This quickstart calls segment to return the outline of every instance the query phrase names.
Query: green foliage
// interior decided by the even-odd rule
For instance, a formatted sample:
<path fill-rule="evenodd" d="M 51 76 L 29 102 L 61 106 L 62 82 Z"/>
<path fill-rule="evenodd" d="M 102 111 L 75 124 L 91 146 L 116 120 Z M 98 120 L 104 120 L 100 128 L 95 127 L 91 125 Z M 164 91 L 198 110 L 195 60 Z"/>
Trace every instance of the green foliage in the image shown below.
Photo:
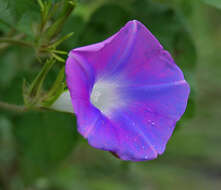
<path fill-rule="evenodd" d="M 81 36 L 82 31 L 85 26 L 85 22 L 81 16 L 77 15 L 71 15 L 70 19 L 68 19 L 63 28 L 62 34 L 64 35 L 71 31 L 74 31 L 74 33 L 69 39 L 64 41 L 65 42 L 60 45 L 66 47 L 68 51 L 69 51 L 78 45 L 80 45 L 76 43 L 79 41 L 79 37 Z"/>
<path fill-rule="evenodd" d="M 8 29 L 3 26 L 6 26 L 11 27 L 11 25 L 13 22 L 13 17 L 10 10 L 9 10 L 7 2 L 6 2 L 3 0 L 1 0 L 0 3 L 0 27 L 2 30 L 6 30 Z"/>
<path fill-rule="evenodd" d="M 9 27 L 10 28 L 15 29 L 26 34 L 30 36 L 33 36 L 33 30 L 26 26 L 33 25 L 40 19 L 39 9 L 38 5 L 36 1 L 24 0 L 19 0 L 18 4 L 17 1 L 11 0 L 0 0 L 0 24 L 1 22 L 0 29 L 5 27 L 1 27 L 3 24 L 8 26 L 7 31 Z"/>
<path fill-rule="evenodd" d="M 84 45 L 101 41 L 108 37 L 119 30 L 129 19 L 130 21 L 130 14 L 125 10 L 119 6 L 114 4 L 105 4 L 97 9 L 91 16 L 90 20 L 89 21 L 82 32 L 79 38 L 79 43 L 80 45 Z"/>
<path fill-rule="evenodd" d="M 17 65 L 15 61 L 17 57 L 16 53 L 17 53 L 16 49 L 15 49 L 13 50 L 12 50 L 5 52 L 5 54 L 1 56 L 1 63 L 0 80 L 0 84 L 1 88 L 3 87 L 7 87 L 5 86 L 10 85 L 10 83 L 13 79 L 13 78 L 18 70 Z M 10 63 L 12 64 L 7 64 Z"/>
<path fill-rule="evenodd" d="M 209 5 L 211 5 L 217 8 L 221 9 L 221 1 L 219 0 L 202 0 L 203 2 Z"/>
<path fill-rule="evenodd" d="M 21 116 L 17 116 L 14 121 L 15 128 L 14 129 L 15 136 L 17 141 L 21 156 L 19 160 L 22 167 L 23 173 L 27 182 L 32 182 L 36 177 L 43 176 L 47 175 L 58 167 L 59 167 L 60 162 L 64 160 L 69 155 L 76 143 L 78 137 L 76 132 L 76 128 L 73 116 L 61 113 L 49 112 L 44 112 L 40 113 L 28 113 Z"/>
<path fill-rule="evenodd" d="M 43 108 L 44 107 L 48 107 L 51 106 L 54 102 L 61 94 L 62 93 L 64 92 L 66 85 L 64 81 L 65 73 L 65 67 L 62 67 L 57 76 L 56 81 L 55 79 L 54 83 L 50 89 L 42 103 Z"/>
<path fill-rule="evenodd" d="M 30 86 L 27 86 L 26 82 L 24 81 L 23 87 L 24 91 L 23 90 L 24 96 L 24 101 L 27 106 L 31 106 L 35 104 L 38 104 L 40 100 L 39 100 L 43 94 L 42 93 L 42 89 L 43 83 L 46 77 L 46 76 L 51 68 L 55 62 L 55 60 L 51 59 L 49 60 L 47 60 L 47 61 L 44 65 L 42 69 L 38 74 L 35 79 Z"/>
<path fill-rule="evenodd" d="M 39 9 L 37 2 L 38 1 L 23 0 L 19 0 L 19 4 L 17 1 L 11 0 L 0 0 L 6 2 L 7 2 L 8 6 L 8 7 L 11 11 L 13 15 L 16 19 L 17 20 L 21 18 L 22 17 L 24 13 L 29 12 L 37 12 Z"/>

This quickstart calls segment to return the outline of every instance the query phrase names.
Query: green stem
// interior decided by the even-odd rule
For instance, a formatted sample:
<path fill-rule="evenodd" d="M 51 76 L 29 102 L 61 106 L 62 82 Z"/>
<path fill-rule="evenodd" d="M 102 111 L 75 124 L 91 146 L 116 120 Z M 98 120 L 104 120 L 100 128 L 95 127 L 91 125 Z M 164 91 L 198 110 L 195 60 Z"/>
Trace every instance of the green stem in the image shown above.
<path fill-rule="evenodd" d="M 30 47 L 34 47 L 33 44 L 23 41 L 10 38 L 9 38 L 4 37 L 0 38 L 0 43 L 9 43 L 23 46 Z"/>
<path fill-rule="evenodd" d="M 24 112 L 28 111 L 26 110 L 28 109 L 24 106 L 20 105 L 11 104 L 4 102 L 0 101 L 0 109 L 12 111 L 17 112 L 21 112 L 19 113 Z"/>
<path fill-rule="evenodd" d="M 24 113 L 30 111 L 36 111 L 41 112 L 47 110 L 46 108 L 42 107 L 28 107 L 23 105 L 9 104 L 10 103 L 0 101 L 0 111 L 3 110 L 4 110 L 20 113 Z"/>

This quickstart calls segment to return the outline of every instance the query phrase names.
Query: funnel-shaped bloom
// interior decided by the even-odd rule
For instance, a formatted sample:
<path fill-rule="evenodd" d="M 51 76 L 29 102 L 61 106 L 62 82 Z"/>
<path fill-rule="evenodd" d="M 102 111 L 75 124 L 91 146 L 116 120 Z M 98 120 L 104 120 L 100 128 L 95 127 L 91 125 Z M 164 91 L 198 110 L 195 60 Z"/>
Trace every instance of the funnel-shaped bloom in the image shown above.
<path fill-rule="evenodd" d="M 66 71 L 67 83 L 70 93 L 74 111 L 77 117 L 78 126 L 78 130 L 81 135 L 88 139 L 89 144 L 96 148 L 112 152 L 123 160 L 141 161 L 153 159 L 164 152 L 166 144 L 170 137 L 174 129 L 176 123 L 180 118 L 185 110 L 190 89 L 189 86 L 185 80 L 182 72 L 174 62 L 169 53 L 162 47 L 158 41 L 142 23 L 135 20 L 127 23 L 119 32 L 102 42 L 79 48 L 73 49 L 69 54 L 66 64 Z"/>

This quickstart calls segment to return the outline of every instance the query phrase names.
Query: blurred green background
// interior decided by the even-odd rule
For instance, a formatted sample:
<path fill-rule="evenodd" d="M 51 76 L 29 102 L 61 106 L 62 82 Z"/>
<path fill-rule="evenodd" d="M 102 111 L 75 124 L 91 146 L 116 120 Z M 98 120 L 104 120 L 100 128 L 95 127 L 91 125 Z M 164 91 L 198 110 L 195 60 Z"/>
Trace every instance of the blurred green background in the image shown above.
<path fill-rule="evenodd" d="M 117 32 L 128 20 L 137 19 L 144 23 L 159 40 L 172 54 L 177 63 L 183 70 L 186 78 L 191 85 L 192 90 L 190 99 L 186 113 L 179 123 L 167 146 L 165 153 L 157 159 L 152 161 L 132 163 L 120 161 L 109 153 L 92 148 L 87 143 L 76 131 L 76 118 L 70 114 L 47 111 L 40 111 L 18 112 L 12 109 L 5 109 L 0 103 L 0 190 L 168 190 L 178 189 L 183 190 L 189 189 L 214 190 L 221 189 L 221 124 L 220 120 L 221 114 L 221 21 L 221 0 L 79 0 L 75 9 L 67 19 L 59 32 L 58 38 L 74 31 L 74 35 L 59 46 L 59 50 L 68 51 L 76 47 L 100 41 Z M 4 38 L 22 39 L 26 42 L 36 42 L 36 26 L 40 21 L 40 7 L 36 0 L 0 0 L 0 101 L 23 106 L 22 83 L 24 78 L 30 83 L 42 67 L 36 56 L 36 52 L 31 48 L 1 41 Z M 45 90 L 51 85 L 63 63 L 57 61 L 56 65 L 50 72 L 46 79 Z M 50 22 L 55 22 L 58 17 L 55 13 Z M 55 4 L 63 1 L 50 0 Z"/>

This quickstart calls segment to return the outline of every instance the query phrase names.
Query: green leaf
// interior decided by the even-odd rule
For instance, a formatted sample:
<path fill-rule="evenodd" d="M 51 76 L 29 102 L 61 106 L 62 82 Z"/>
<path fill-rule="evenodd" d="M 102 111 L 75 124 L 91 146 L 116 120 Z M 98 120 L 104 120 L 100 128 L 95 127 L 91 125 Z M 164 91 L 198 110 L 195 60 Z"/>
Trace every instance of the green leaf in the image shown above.
<path fill-rule="evenodd" d="M 78 135 L 76 129 L 75 119 L 74 115 L 60 113 L 54 112 L 45 112 L 41 113 L 28 113 L 22 116 L 17 117 L 14 121 L 15 128 L 14 129 L 14 133 L 17 140 L 19 151 L 21 152 L 20 159 L 19 159 L 22 172 L 26 182 L 32 182 L 36 178 L 45 176 L 52 172 L 59 167 L 61 163 L 71 152 L 76 144 L 78 139 Z"/>
<path fill-rule="evenodd" d="M 0 97 L 1 101 L 3 101 L 16 104 L 23 104 L 22 89 L 22 80 L 25 74 L 27 75 L 27 73 L 18 73 L 20 74 L 16 75 L 10 83 L 11 84 L 2 89 L 2 87 L 1 86 L 1 90 Z"/>
<path fill-rule="evenodd" d="M 221 9 L 221 1 L 219 0 L 202 0 L 203 2 L 207 4 L 215 7 Z"/>
<path fill-rule="evenodd" d="M 0 170 L 3 169 L 6 171 L 10 168 L 10 166 L 12 163 L 15 156 L 15 145 L 14 138 L 12 134 L 12 127 L 13 127 L 12 123 L 7 117 L 0 113 L 0 150 L 0 161 L 1 165 Z"/>
<path fill-rule="evenodd" d="M 17 20 L 21 18 L 26 12 L 30 12 L 35 13 L 33 12 L 38 12 L 40 8 L 39 7 L 37 1 L 29 0 L 19 0 L 19 4 L 17 1 L 13 0 L 0 0 L 8 3 L 8 7 L 11 11 L 13 14 L 13 15 L 16 19 Z"/>
<path fill-rule="evenodd" d="M 54 53 L 55 53 L 63 55 L 68 55 L 68 52 L 60 50 L 50 50 Z"/>
<path fill-rule="evenodd" d="M 79 44 L 77 45 L 86 45 L 91 43 L 95 43 L 103 40 L 116 32 L 129 20 L 130 20 L 130 13 L 120 6 L 113 4 L 107 4 L 98 8 L 92 15 L 89 21 L 83 30 L 78 40 Z"/>
<path fill-rule="evenodd" d="M 173 9 L 165 5 L 159 3 L 155 3 L 151 1 L 147 0 L 136 0 L 133 5 L 134 9 L 133 8 L 133 13 L 136 19 L 142 22 L 156 37 L 164 47 L 164 48 L 169 50 L 170 52 L 173 48 L 173 41 L 176 33 L 180 28 L 181 24 L 179 18 L 176 17 L 178 16 L 176 13 Z"/>
<path fill-rule="evenodd" d="M 37 29 L 37 22 L 41 21 L 40 20 L 40 15 L 39 13 L 31 12 L 27 11 L 29 12 L 25 12 L 20 18 L 17 22 L 16 24 L 16 28 L 19 32 L 24 33 L 30 38 L 33 39 L 35 38 L 35 33 Z"/>
<path fill-rule="evenodd" d="M 8 30 L 3 26 L 8 26 L 8 28 L 12 28 L 14 27 L 13 24 L 13 16 L 9 8 L 8 7 L 8 3 L 6 1 L 2 0 L 0 0 L 0 29 L 4 30 Z"/>
<path fill-rule="evenodd" d="M 42 107 L 47 107 L 51 106 L 51 105 L 60 95 L 64 90 L 66 85 L 64 82 L 65 72 L 65 67 L 62 67 L 58 74 L 56 79 L 53 85 L 49 91 L 48 92 L 45 99 L 44 98 L 42 105 L 44 106 Z"/>
<path fill-rule="evenodd" d="M 62 10 L 55 22 L 48 28 L 45 34 L 47 38 L 48 39 L 52 39 L 58 35 L 61 31 L 64 24 L 68 18 L 71 14 L 76 5 L 75 1 L 74 0 L 70 0 L 68 1 L 61 1 L 63 2 L 62 5 Z"/>
<path fill-rule="evenodd" d="M 0 97 L 1 101 L 4 101 L 10 103 L 19 104 L 23 104 L 22 91 L 22 82 L 24 78 L 25 77 L 30 80 L 35 74 L 36 76 L 36 71 L 35 67 L 31 66 L 33 62 L 33 53 L 32 49 L 16 47 L 11 47 L 6 50 L 2 52 L 5 54 L 0 55 Z"/>
<path fill-rule="evenodd" d="M 63 58 L 56 54 L 52 52 L 51 53 L 52 57 L 53 57 L 58 61 L 64 63 L 65 63 L 65 60 Z"/>
<path fill-rule="evenodd" d="M 46 2 L 57 3 L 61 1 L 62 0 L 42 0 Z"/>
<path fill-rule="evenodd" d="M 0 69 L 0 87 L 3 88 L 10 84 L 13 79 L 16 75 L 16 73 L 18 70 L 16 59 L 17 59 L 16 50 L 17 49 L 10 49 L 10 50 L 5 52 L 5 54 L 1 55 L 0 60 L 1 64 Z"/>
<path fill-rule="evenodd" d="M 55 60 L 54 59 L 51 59 L 47 60 L 42 69 L 38 74 L 35 79 L 32 83 L 29 88 L 29 94 L 26 96 L 30 98 L 34 97 L 32 98 L 38 98 L 36 99 L 40 98 L 39 96 L 41 92 L 43 83 L 46 77 L 46 76 L 51 68 L 55 62 Z M 32 99 L 30 103 L 34 103 L 32 101 Z"/>
<path fill-rule="evenodd" d="M 58 46 L 64 41 L 71 37 L 74 33 L 75 32 L 71 32 L 62 37 L 57 40 L 47 47 L 50 48 L 56 48 Z"/>
<path fill-rule="evenodd" d="M 75 15 L 71 15 L 70 17 L 65 24 L 62 31 L 62 36 L 64 36 L 72 31 L 74 32 L 74 35 L 71 36 L 66 40 L 62 42 L 61 46 L 68 50 L 72 49 L 77 46 L 77 41 L 83 30 L 85 25 L 85 22 L 81 16 Z"/>
<path fill-rule="evenodd" d="M 3 28 L 3 30 L 5 30 L 1 25 L 6 25 L 10 28 L 12 28 L 24 33 L 28 35 L 33 37 L 33 33 L 32 29 L 34 24 L 40 19 L 40 13 L 39 9 L 40 9 L 37 3 L 37 1 L 29 0 L 19 0 L 19 4 L 17 1 L 11 0 L 0 0 L 0 29 Z"/>

